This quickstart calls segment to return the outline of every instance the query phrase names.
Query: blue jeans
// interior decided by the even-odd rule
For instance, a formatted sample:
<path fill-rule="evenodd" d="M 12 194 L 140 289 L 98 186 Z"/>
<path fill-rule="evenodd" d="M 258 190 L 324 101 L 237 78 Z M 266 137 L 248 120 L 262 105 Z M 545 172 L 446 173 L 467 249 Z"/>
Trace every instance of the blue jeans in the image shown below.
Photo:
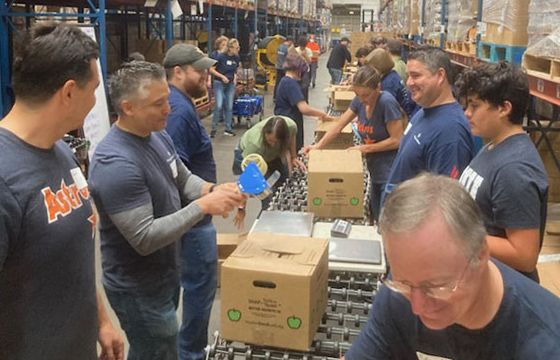
<path fill-rule="evenodd" d="M 214 226 L 211 222 L 191 229 L 181 239 L 181 284 L 183 288 L 183 315 L 179 338 L 179 359 L 184 360 L 204 359 L 204 349 L 208 342 L 208 326 L 212 307 L 217 285 L 217 254 L 216 231 Z"/>
<path fill-rule="evenodd" d="M 217 131 L 218 123 L 221 117 L 222 112 L 224 113 L 225 131 L 232 131 L 232 122 L 233 104 L 235 92 L 235 85 L 232 81 L 226 84 L 218 80 L 213 80 L 213 86 L 215 98 L 215 104 L 212 121 L 212 131 Z"/>
<path fill-rule="evenodd" d="M 120 322 L 122 328 L 125 332 L 130 346 L 127 360 L 177 360 L 177 343 L 178 325 L 176 313 L 180 290 L 178 286 L 163 285 L 148 291 L 115 291 L 105 288 L 108 299 Z"/>
<path fill-rule="evenodd" d="M 331 84 L 339 84 L 341 83 L 343 74 L 341 69 L 329 68 L 328 69 L 329 73 L 331 77 Z"/>

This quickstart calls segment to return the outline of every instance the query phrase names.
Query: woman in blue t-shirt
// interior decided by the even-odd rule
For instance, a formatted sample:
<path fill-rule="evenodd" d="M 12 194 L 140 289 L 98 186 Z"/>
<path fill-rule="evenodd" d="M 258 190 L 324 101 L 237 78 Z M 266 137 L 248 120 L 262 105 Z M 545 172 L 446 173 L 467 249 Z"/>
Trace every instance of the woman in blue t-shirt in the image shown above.
<path fill-rule="evenodd" d="M 394 62 L 389 52 L 384 49 L 379 48 L 372 51 L 366 58 L 365 64 L 372 66 L 381 74 L 381 90 L 388 92 L 394 97 L 407 115 L 409 119 L 421 108 L 412 100 L 410 92 L 405 86 L 402 81 L 399 74 L 394 69 Z"/>
<path fill-rule="evenodd" d="M 297 125 L 296 152 L 303 147 L 304 140 L 303 115 L 319 117 L 321 119 L 327 118 L 327 114 L 323 111 L 312 107 L 306 102 L 299 82 L 304 74 L 308 71 L 308 66 L 304 58 L 295 53 L 289 53 L 286 57 L 284 64 L 285 76 L 281 79 L 277 89 L 275 103 L 274 114 L 286 116 L 294 120 Z"/>
<path fill-rule="evenodd" d="M 357 95 L 352 101 L 350 106 L 337 121 L 336 125 L 325 134 L 317 144 L 305 148 L 306 153 L 313 149 L 321 149 L 339 134 L 345 126 L 351 122 L 357 116 L 358 120 L 356 126 L 361 139 L 361 144 L 350 148 L 358 150 L 365 154 L 372 185 L 370 203 L 373 219 L 377 222 L 379 216 L 381 195 L 386 182 L 404 130 L 404 116 L 396 100 L 390 93 L 380 90 L 380 84 L 381 76 L 375 68 L 368 66 L 362 66 L 353 78 L 353 90 Z"/>
<path fill-rule="evenodd" d="M 223 112 L 224 116 L 225 128 L 224 135 L 229 136 L 235 136 L 232 127 L 232 119 L 233 103 L 235 94 L 236 76 L 237 69 L 240 63 L 239 53 L 240 47 L 237 39 L 230 39 L 227 43 L 227 52 L 218 52 L 216 56 L 217 63 L 214 67 L 210 69 L 210 73 L 214 76 L 213 87 L 215 98 L 215 106 L 213 114 L 211 135 L 212 139 L 216 135 L 218 124 Z"/>

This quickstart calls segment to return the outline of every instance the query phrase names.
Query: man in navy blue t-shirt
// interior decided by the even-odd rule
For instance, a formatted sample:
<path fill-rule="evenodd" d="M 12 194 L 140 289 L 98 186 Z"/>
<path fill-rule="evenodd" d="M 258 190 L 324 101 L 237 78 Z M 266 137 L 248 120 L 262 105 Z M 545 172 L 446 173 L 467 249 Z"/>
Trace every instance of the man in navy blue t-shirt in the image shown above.
<path fill-rule="evenodd" d="M 446 176 L 425 174 L 403 183 L 388 197 L 379 222 L 387 257 L 391 266 L 391 275 L 384 281 L 374 299 L 368 322 L 345 356 L 347 360 L 417 359 L 421 354 L 451 359 L 560 359 L 560 299 L 537 284 L 497 260 L 491 259 L 483 222 L 477 205 L 460 183 Z"/>
<path fill-rule="evenodd" d="M 469 125 L 464 115 L 463 110 L 453 96 L 450 83 L 451 75 L 451 65 L 448 57 L 442 49 L 428 47 L 422 47 L 409 54 L 407 65 L 408 76 L 407 85 L 411 92 L 413 100 L 422 107 L 411 119 L 404 133 L 397 156 L 393 164 L 386 188 L 386 193 L 390 193 L 394 187 L 400 183 L 425 171 L 457 178 L 469 163 L 474 154 L 474 144 Z"/>
<path fill-rule="evenodd" d="M 211 141 L 199 118 L 192 100 L 204 95 L 206 90 L 207 69 L 216 62 L 200 61 L 207 57 L 200 57 L 194 46 L 175 45 L 167 51 L 163 62 L 166 69 L 170 92 L 169 99 L 171 111 L 168 117 L 166 130 L 173 140 L 179 158 L 192 173 L 210 183 L 216 183 L 216 170 Z M 183 288 L 183 301 L 182 322 L 179 338 L 179 358 L 183 360 L 202 359 L 204 348 L 207 344 L 208 325 L 217 283 L 217 259 L 216 232 L 211 216 L 206 216 L 181 237 L 181 284 Z M 177 56 L 179 61 L 166 65 L 166 60 Z"/>
<path fill-rule="evenodd" d="M 0 285 L 0 359 L 20 360 L 39 359 L 70 359 L 93 360 L 98 359 L 97 339 L 101 350 L 100 359 L 124 360 L 124 340 L 114 329 L 105 310 L 104 302 L 96 290 L 95 261 L 95 240 L 97 216 L 86 180 L 72 151 L 62 138 L 66 133 L 83 126 L 85 117 L 95 104 L 95 90 L 101 84 L 97 63 L 98 47 L 94 40 L 77 27 L 69 24 L 41 23 L 33 28 L 31 36 L 23 44 L 23 51 L 14 65 L 13 80 L 15 105 L 0 123 Z"/>

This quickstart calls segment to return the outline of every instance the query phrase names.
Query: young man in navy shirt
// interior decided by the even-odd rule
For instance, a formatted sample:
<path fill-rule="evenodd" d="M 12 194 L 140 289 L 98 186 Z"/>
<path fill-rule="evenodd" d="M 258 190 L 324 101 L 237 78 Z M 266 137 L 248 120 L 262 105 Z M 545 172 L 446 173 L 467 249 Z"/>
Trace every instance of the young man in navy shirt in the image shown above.
<path fill-rule="evenodd" d="M 443 50 L 431 47 L 422 47 L 409 54 L 407 66 L 408 76 L 407 85 L 411 91 L 412 99 L 422 107 L 410 120 L 402 138 L 398 153 L 391 170 L 385 190 L 386 194 L 391 192 L 398 184 L 425 171 L 457 178 L 469 163 L 474 154 L 474 144 L 468 123 L 462 108 L 453 96 L 450 83 L 452 77 L 450 60 Z"/>
<path fill-rule="evenodd" d="M 464 71 L 456 84 L 467 105 L 465 114 L 469 120 L 473 134 L 485 139 L 487 143 L 462 173 L 460 180 L 480 207 L 488 234 L 487 239 L 491 255 L 534 280 L 539 281 L 536 266 L 544 232 L 546 219 L 548 183 L 545 168 L 535 146 L 522 127 L 523 120 L 530 96 L 527 77 L 518 66 L 505 63 L 486 64 Z"/>

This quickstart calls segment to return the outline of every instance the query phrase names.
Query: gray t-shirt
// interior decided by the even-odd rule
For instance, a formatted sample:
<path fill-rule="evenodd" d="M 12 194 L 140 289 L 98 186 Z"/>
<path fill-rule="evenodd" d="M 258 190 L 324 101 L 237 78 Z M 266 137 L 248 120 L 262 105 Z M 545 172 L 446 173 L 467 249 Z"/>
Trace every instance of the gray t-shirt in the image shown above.
<path fill-rule="evenodd" d="M 46 150 L 34 147 L 24 142 L 7 130 L 0 128 L 0 229 L 0 359 L 32 360 L 37 359 L 96 359 L 97 317 L 94 257 L 94 232 L 96 217 L 92 211 L 90 196 L 85 179 L 68 146 L 61 141 L 56 143 L 52 149 Z"/>
<path fill-rule="evenodd" d="M 160 218 L 174 213 L 182 208 L 182 201 L 176 178 L 179 159 L 175 151 L 171 138 L 164 132 L 155 132 L 145 138 L 139 137 L 121 130 L 117 126 L 113 126 L 110 131 L 97 147 L 91 162 L 89 183 L 100 217 L 101 249 L 104 285 L 112 290 L 142 290 L 164 285 L 178 286 L 178 272 L 177 243 L 172 243 L 146 255 L 139 254 L 118 229 L 110 217 L 151 203 L 154 218 Z"/>

